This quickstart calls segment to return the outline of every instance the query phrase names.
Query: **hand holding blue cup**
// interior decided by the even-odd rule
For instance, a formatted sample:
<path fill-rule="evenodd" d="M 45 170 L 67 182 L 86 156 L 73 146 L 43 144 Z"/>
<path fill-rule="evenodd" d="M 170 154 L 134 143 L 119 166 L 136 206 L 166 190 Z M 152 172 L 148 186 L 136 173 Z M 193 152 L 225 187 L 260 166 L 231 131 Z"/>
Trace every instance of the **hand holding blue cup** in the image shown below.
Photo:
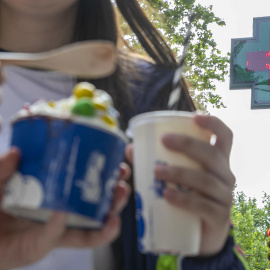
<path fill-rule="evenodd" d="M 13 122 L 11 145 L 19 148 L 21 152 L 21 162 L 17 173 L 11 178 L 6 187 L 3 202 L 3 208 L 7 213 L 37 221 L 44 222 L 48 220 L 54 210 L 68 212 L 67 226 L 75 228 L 101 228 L 110 209 L 113 195 L 113 190 L 119 175 L 120 164 L 123 159 L 127 139 L 114 123 L 114 118 L 109 113 L 115 114 L 115 110 L 110 107 L 110 98 L 106 93 L 103 97 L 101 90 L 91 94 L 85 88 L 84 91 L 77 91 L 75 97 L 60 101 L 53 104 L 41 101 L 33 107 L 25 108 L 24 113 Z M 67 115 L 75 106 L 78 113 L 78 101 L 86 95 L 89 100 L 91 110 L 95 112 L 94 119 L 85 118 L 85 108 L 82 112 L 84 115 Z M 61 116 L 55 115 L 56 111 L 65 112 Z M 49 110 L 41 114 L 45 107 Z"/>

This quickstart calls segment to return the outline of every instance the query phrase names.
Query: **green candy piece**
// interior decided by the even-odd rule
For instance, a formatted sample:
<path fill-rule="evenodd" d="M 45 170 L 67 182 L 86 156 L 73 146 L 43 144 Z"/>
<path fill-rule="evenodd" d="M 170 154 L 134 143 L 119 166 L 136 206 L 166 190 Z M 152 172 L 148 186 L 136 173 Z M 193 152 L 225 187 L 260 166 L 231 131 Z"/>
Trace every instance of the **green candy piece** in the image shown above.
<path fill-rule="evenodd" d="M 90 98 L 84 97 L 80 98 L 79 98 L 74 106 L 72 107 L 71 112 L 73 114 L 77 115 L 86 116 L 90 117 L 95 115 L 95 107 L 93 103 Z"/>

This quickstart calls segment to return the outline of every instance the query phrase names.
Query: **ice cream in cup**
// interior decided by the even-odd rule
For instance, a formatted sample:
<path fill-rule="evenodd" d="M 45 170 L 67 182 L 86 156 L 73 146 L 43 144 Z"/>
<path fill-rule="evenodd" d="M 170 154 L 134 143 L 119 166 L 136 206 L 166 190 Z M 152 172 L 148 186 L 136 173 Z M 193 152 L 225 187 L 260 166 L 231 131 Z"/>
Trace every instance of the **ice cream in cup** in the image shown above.
<path fill-rule="evenodd" d="M 191 168 L 197 170 L 202 170 L 199 164 L 180 153 L 169 150 L 162 143 L 161 139 L 164 134 L 168 133 L 185 134 L 210 143 L 211 136 L 210 132 L 201 128 L 194 123 L 193 118 L 194 114 L 189 112 L 169 111 L 156 111 L 141 114 L 135 117 L 130 120 L 127 134 L 133 139 L 134 149 L 133 156 L 134 164 L 136 211 L 138 242 L 139 249 L 143 252 L 156 254 L 163 253 L 181 254 L 191 256 L 199 254 L 199 250 L 201 237 L 201 222 L 199 218 L 187 212 L 168 203 L 163 197 L 163 190 L 167 184 L 161 179 L 157 179 L 154 174 L 154 166 L 159 163 Z M 184 187 L 174 185 L 173 187 L 178 189 L 182 192 L 191 192 Z"/>
<path fill-rule="evenodd" d="M 117 180 L 119 172 L 119 166 L 124 156 L 124 151 L 127 141 L 125 134 L 118 127 L 118 112 L 114 109 L 111 97 L 104 91 L 95 88 L 95 86 L 86 82 L 81 82 L 74 87 L 73 95 L 68 98 L 56 101 L 49 101 L 40 100 L 30 105 L 26 105 L 14 118 L 12 125 L 11 145 L 19 148 L 21 152 L 21 162 L 18 170 L 5 187 L 2 206 L 4 211 L 14 216 L 26 218 L 36 221 L 46 222 L 54 210 L 68 212 L 67 226 L 75 228 L 101 228 L 109 211 L 113 193 L 113 189 Z"/>

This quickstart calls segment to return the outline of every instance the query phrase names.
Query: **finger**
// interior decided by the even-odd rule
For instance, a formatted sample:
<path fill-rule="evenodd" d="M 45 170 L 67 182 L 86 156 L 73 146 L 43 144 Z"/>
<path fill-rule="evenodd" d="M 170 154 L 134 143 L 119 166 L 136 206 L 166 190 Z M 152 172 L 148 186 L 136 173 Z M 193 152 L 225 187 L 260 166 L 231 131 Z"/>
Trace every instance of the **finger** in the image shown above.
<path fill-rule="evenodd" d="M 46 225 L 41 227 L 39 230 L 40 235 L 39 239 L 40 243 L 39 245 L 48 251 L 54 247 L 64 233 L 66 226 L 66 224 L 67 218 L 65 213 L 55 212 L 50 219 Z"/>
<path fill-rule="evenodd" d="M 20 157 L 20 153 L 18 149 L 14 147 L 15 148 L 11 148 L 6 154 L 0 156 L 0 188 L 7 180 L 16 170 L 17 169 Z"/>
<path fill-rule="evenodd" d="M 229 159 L 230 154 L 232 145 L 233 138 L 233 134 L 231 130 L 219 119 L 217 117 L 206 115 L 196 115 L 194 118 L 195 123 L 202 127 L 203 128 L 207 129 L 213 132 L 217 137 L 215 145 L 217 147 L 224 153 L 227 159 Z"/>
<path fill-rule="evenodd" d="M 65 228 L 67 220 L 67 217 L 66 213 L 62 212 L 54 212 L 45 227 L 45 230 L 47 234 L 48 232 L 48 236 L 55 237 L 58 235 L 61 235 L 63 231 Z"/>
<path fill-rule="evenodd" d="M 121 180 L 128 180 L 131 174 L 131 170 L 129 165 L 123 162 L 120 165 L 120 171 L 118 179 Z"/>
<path fill-rule="evenodd" d="M 156 166 L 154 171 L 157 178 L 170 183 L 178 184 L 192 190 L 202 194 L 211 200 L 223 205 L 231 205 L 232 197 L 232 190 L 229 188 L 222 182 L 217 178 L 212 175 L 207 173 L 203 171 L 187 169 L 182 167 L 170 166 L 160 164 Z"/>
<path fill-rule="evenodd" d="M 67 217 L 65 213 L 58 212 L 54 212 L 48 223 L 44 226 L 43 230 L 43 234 L 42 238 L 43 246 L 47 246 L 48 249 L 53 248 L 55 245 L 59 240 L 65 231 L 66 227 Z"/>
<path fill-rule="evenodd" d="M 169 149 L 173 151 L 177 151 L 182 153 L 186 155 L 192 159 L 192 160 L 196 161 L 201 165 L 203 169 L 215 175 L 219 178 L 225 183 L 230 186 L 233 186 L 235 182 L 235 178 L 230 170 L 229 163 L 222 153 L 217 149 L 209 144 L 204 142 L 185 135 L 169 134 L 165 134 L 162 139 L 165 146 Z"/>
<path fill-rule="evenodd" d="M 36 224 L 20 234 L 20 240 L 17 236 L 18 247 L 23 253 L 21 260 L 25 262 L 25 264 L 29 264 L 37 261 L 42 258 L 51 250 L 56 247 L 61 238 L 65 231 L 66 221 L 66 215 L 62 213 L 54 213 L 46 225 L 42 225 Z"/>
<path fill-rule="evenodd" d="M 209 224 L 218 224 L 221 226 L 230 219 L 230 207 L 225 206 L 215 203 L 195 192 L 191 193 L 182 193 L 176 190 L 167 188 L 169 189 L 165 189 L 163 194 L 165 199 L 170 203 L 187 211 L 188 212 L 193 214 L 198 217 L 202 220 Z"/>
<path fill-rule="evenodd" d="M 125 154 L 127 159 L 130 163 L 133 163 L 133 146 L 132 144 L 128 144 L 125 150 Z"/>
<path fill-rule="evenodd" d="M 166 189 L 163 194 L 167 201 L 173 205 L 182 209 L 198 217 L 202 222 L 202 235 L 207 236 L 205 240 L 201 244 L 201 255 L 210 255 L 219 252 L 224 245 L 224 242 L 227 237 L 228 233 L 230 217 L 230 207 L 221 205 L 208 200 L 208 199 L 196 193 L 185 194 L 172 189 Z"/>
<path fill-rule="evenodd" d="M 60 241 L 59 246 L 72 247 L 85 248 L 94 247 L 110 243 L 112 241 L 118 236 L 120 229 L 120 220 L 119 216 L 109 215 L 106 222 L 101 230 L 68 230 L 64 235 L 61 242 Z"/>
<path fill-rule="evenodd" d="M 124 181 L 120 181 L 116 186 L 114 192 L 114 198 L 112 203 L 111 212 L 111 213 L 115 215 L 120 213 L 126 205 L 130 194 L 130 188 L 128 184 Z"/>

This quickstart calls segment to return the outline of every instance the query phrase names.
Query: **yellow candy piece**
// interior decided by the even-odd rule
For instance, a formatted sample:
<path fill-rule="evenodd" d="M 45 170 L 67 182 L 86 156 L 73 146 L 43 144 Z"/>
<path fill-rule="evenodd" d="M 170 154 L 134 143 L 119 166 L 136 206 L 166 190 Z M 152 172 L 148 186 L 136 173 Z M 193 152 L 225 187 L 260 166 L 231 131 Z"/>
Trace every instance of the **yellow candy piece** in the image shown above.
<path fill-rule="evenodd" d="M 112 126 L 116 126 L 116 122 L 115 119 L 108 115 L 105 115 L 101 117 L 101 120 L 108 124 L 108 125 Z"/>
<path fill-rule="evenodd" d="M 55 106 L 55 102 L 53 101 L 49 101 L 48 104 L 50 107 L 54 108 Z"/>
<path fill-rule="evenodd" d="M 106 111 L 107 113 L 108 109 L 108 104 L 104 103 L 100 103 L 100 102 L 93 101 L 93 103 L 96 109 L 99 110 Z"/>
<path fill-rule="evenodd" d="M 87 97 L 93 98 L 92 97 L 94 96 L 94 92 L 96 89 L 94 85 L 90 83 L 86 82 L 83 82 L 76 84 L 73 90 L 73 94 L 76 98 Z"/>

